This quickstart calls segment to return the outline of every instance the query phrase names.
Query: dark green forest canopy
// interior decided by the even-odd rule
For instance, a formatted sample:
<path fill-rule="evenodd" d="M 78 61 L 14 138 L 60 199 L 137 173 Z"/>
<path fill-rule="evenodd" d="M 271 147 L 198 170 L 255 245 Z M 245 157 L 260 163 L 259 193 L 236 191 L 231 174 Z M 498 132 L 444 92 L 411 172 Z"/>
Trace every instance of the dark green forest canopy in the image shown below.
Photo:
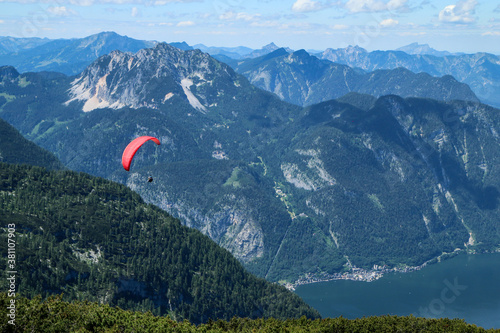
<path fill-rule="evenodd" d="M 340 317 L 314 320 L 303 317 L 296 319 L 279 320 L 274 318 L 260 319 L 238 318 L 234 317 L 229 320 L 219 320 L 196 326 L 187 321 L 177 322 L 168 317 L 158 317 L 150 313 L 126 311 L 116 307 L 89 302 L 76 301 L 71 303 L 62 301 L 60 297 L 51 297 L 43 302 L 39 297 L 30 300 L 19 296 L 16 300 L 16 312 L 15 326 L 9 324 L 5 321 L 0 322 L 0 331 L 5 332 L 116 332 L 338 332 L 423 332 L 500 332 L 493 329 L 486 330 L 458 319 L 433 319 L 417 318 L 412 316 L 406 317 L 389 316 L 369 317 L 351 320 Z M 3 292 L 0 296 L 0 316 L 5 318 L 8 312 L 7 306 L 10 300 Z"/>
<path fill-rule="evenodd" d="M 156 314 L 168 314 L 176 320 L 188 319 L 193 323 L 205 322 L 210 319 L 229 319 L 234 316 L 254 318 L 297 318 L 304 315 L 310 318 L 318 318 L 320 314 L 307 305 L 296 295 L 282 287 L 250 275 L 233 256 L 198 231 L 186 227 L 156 206 L 144 203 L 140 196 L 124 186 L 104 179 L 70 171 L 48 171 L 42 168 L 0 163 L 0 218 L 3 226 L 15 223 L 18 288 L 24 296 L 31 297 L 64 293 L 64 299 L 72 300 L 76 299 L 98 301 L 128 309 L 149 310 Z M 7 244 L 6 232 L 0 236 L 2 244 Z M 4 268 L 7 257 L 3 252 L 2 260 Z M 7 281 L 3 279 L 1 285 L 5 291 Z"/>

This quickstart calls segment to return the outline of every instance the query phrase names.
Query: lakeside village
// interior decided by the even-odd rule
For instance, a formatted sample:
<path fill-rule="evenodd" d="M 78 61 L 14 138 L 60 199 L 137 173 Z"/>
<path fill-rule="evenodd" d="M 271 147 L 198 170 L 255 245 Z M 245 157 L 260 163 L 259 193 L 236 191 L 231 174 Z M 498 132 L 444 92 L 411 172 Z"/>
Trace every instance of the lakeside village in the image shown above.
<path fill-rule="evenodd" d="M 280 283 L 289 290 L 294 291 L 300 285 L 337 280 L 346 280 L 370 282 L 380 279 L 384 274 L 391 273 L 407 273 L 419 270 L 432 263 L 441 262 L 442 259 L 454 257 L 454 256 L 464 252 L 469 254 L 488 253 L 500 253 L 500 247 L 492 251 L 478 251 L 472 248 L 461 249 L 457 249 L 450 253 L 444 253 L 436 258 L 429 260 L 418 266 L 400 266 L 392 268 L 388 268 L 385 264 L 384 266 L 374 265 L 372 270 L 368 270 L 355 267 L 349 262 L 350 271 L 347 272 L 330 274 L 326 273 L 308 273 L 301 277 L 293 283 L 287 282 Z"/>
<path fill-rule="evenodd" d="M 346 256 L 348 271 L 341 273 L 327 274 L 329 273 L 307 273 L 303 276 L 293 283 L 288 282 L 282 283 L 288 290 L 295 291 L 296 287 L 300 285 L 337 280 L 346 280 L 370 282 L 380 279 L 385 274 L 393 272 L 394 273 L 406 273 L 419 270 L 424 267 L 433 262 L 439 262 L 442 258 L 458 254 L 461 250 L 457 248 L 456 250 L 450 253 L 444 253 L 438 257 L 425 262 L 421 265 L 417 266 L 412 266 L 400 265 L 396 267 L 390 268 L 386 265 L 374 265 L 372 269 L 368 270 L 354 266 Z"/>
<path fill-rule="evenodd" d="M 283 284 L 288 290 L 295 291 L 296 287 L 300 285 L 337 280 L 348 280 L 369 282 L 374 281 L 380 278 L 385 274 L 389 272 L 408 272 L 420 269 L 421 267 L 425 266 L 426 262 L 422 266 L 412 267 L 407 267 L 403 269 L 395 268 L 390 269 L 385 266 L 380 266 L 374 265 L 373 270 L 367 270 L 360 268 L 352 267 L 351 271 L 342 273 L 333 273 L 335 274 L 321 273 L 317 274 L 313 273 L 308 273 L 301 277 L 293 283 L 288 282 Z"/>
<path fill-rule="evenodd" d="M 295 291 L 296 287 L 300 285 L 337 280 L 346 280 L 370 282 L 377 280 L 387 273 L 394 272 L 405 273 L 418 270 L 427 265 L 427 262 L 420 266 L 399 268 L 389 268 L 386 266 L 382 266 L 374 265 L 373 270 L 367 270 L 360 268 L 353 267 L 349 272 L 329 274 L 325 273 L 316 274 L 312 273 L 308 273 L 298 279 L 296 282 L 292 283 L 287 282 L 283 284 L 288 290 Z"/>

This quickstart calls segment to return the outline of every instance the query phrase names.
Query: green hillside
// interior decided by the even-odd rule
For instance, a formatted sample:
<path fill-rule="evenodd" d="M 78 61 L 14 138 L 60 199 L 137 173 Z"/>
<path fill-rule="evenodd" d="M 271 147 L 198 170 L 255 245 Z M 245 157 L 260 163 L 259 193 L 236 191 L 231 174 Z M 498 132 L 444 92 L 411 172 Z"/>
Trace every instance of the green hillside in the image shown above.
<path fill-rule="evenodd" d="M 143 201 L 139 195 L 122 185 L 81 173 L 69 171 L 47 171 L 43 168 L 13 165 L 0 163 L 0 218 L 2 226 L 15 225 L 15 250 L 17 289 L 23 296 L 32 297 L 63 293 L 66 300 L 89 300 L 122 307 L 126 309 L 149 310 L 158 315 L 168 314 L 176 320 L 188 319 L 193 323 L 201 323 L 211 319 L 229 319 L 234 316 L 254 318 L 297 318 L 304 315 L 315 319 L 320 315 L 303 302 L 299 297 L 282 287 L 250 275 L 234 257 L 198 231 L 186 227 L 160 209 Z M 0 243 L 7 244 L 8 232 L 2 232 Z M 2 266 L 6 267 L 7 251 L 2 251 Z M 3 290 L 8 290 L 7 280 L 3 279 L 0 285 Z"/>
<path fill-rule="evenodd" d="M 325 102 L 306 108 L 300 122 L 296 122 L 277 147 L 263 155 L 289 209 L 294 217 L 271 271 L 282 276 L 288 273 L 290 278 L 301 270 L 332 273 L 352 265 L 369 270 L 376 266 L 396 267 L 400 265 L 417 266 L 443 254 L 465 249 L 470 251 L 495 250 L 500 245 L 500 229 L 497 222 L 500 211 L 500 172 L 497 162 L 500 156 L 498 130 L 500 122 L 500 112 L 487 106 L 464 102 L 443 103 L 422 99 L 404 99 L 394 96 L 388 96 L 379 99 L 371 109 L 364 110 L 334 101 Z M 294 260 L 303 263 L 303 267 L 286 265 Z M 280 155 L 272 154 L 280 150 Z"/>
<path fill-rule="evenodd" d="M 2 119 L 0 119 L 0 162 L 19 164 L 26 164 L 45 167 L 49 169 L 63 169 L 64 167 L 62 163 L 50 152 L 38 146 L 32 142 L 26 139 L 12 126 Z"/>

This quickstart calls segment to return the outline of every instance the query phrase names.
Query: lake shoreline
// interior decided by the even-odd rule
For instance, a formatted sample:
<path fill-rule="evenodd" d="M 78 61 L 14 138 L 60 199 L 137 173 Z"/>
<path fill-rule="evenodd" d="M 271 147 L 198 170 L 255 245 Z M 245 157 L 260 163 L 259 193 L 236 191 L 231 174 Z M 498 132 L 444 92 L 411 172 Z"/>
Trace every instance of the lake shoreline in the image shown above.
<path fill-rule="evenodd" d="M 500 279 L 500 252 L 498 248 L 481 249 L 470 248 L 462 251 L 457 251 L 450 255 L 443 256 L 439 265 L 430 264 L 438 261 L 429 261 L 423 269 L 404 274 L 395 273 L 387 274 L 372 283 L 365 283 L 347 280 L 340 280 L 320 283 L 297 285 L 295 293 L 311 306 L 320 312 L 323 318 L 342 316 L 348 319 L 387 315 L 424 317 L 429 318 L 459 318 L 486 329 L 495 328 L 500 330 Z"/>
<path fill-rule="evenodd" d="M 500 248 L 493 251 L 483 251 L 479 252 L 475 249 L 465 248 L 467 249 L 456 249 L 452 252 L 448 253 L 443 253 L 439 256 L 431 259 L 418 266 L 407 266 L 388 268 L 385 266 L 380 266 L 374 265 L 374 269 L 370 270 L 354 267 L 353 266 L 349 272 L 329 274 L 325 273 L 308 273 L 301 277 L 293 283 L 289 282 L 283 284 L 289 291 L 295 291 L 298 286 L 316 283 L 338 280 L 346 280 L 366 282 L 370 282 L 375 281 L 381 278 L 386 274 L 391 273 L 407 273 L 417 271 L 429 265 L 441 262 L 442 260 L 449 259 L 461 254 L 473 254 L 471 255 L 486 253 L 500 253 Z"/>

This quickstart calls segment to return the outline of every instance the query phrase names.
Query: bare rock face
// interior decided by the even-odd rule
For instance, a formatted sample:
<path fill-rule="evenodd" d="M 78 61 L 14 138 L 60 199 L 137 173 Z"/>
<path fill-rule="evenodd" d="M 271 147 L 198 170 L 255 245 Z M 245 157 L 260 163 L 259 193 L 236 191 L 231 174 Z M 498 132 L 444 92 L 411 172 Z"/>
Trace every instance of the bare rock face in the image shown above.
<path fill-rule="evenodd" d="M 255 221 L 252 216 L 248 216 L 248 214 L 243 211 L 232 211 L 230 218 L 232 225 L 227 230 L 224 236 L 220 241 L 220 245 L 227 249 L 236 257 L 243 262 L 248 262 L 253 260 L 253 259 L 262 257 L 264 253 L 264 237 L 262 229 Z"/>
<path fill-rule="evenodd" d="M 264 233 L 255 215 L 254 209 L 247 203 L 245 198 L 232 194 L 226 196 L 220 199 L 220 204 L 212 208 L 207 212 L 203 212 L 202 208 L 192 204 L 184 202 L 181 198 L 177 198 L 166 188 L 160 185 L 162 188 L 159 192 L 149 193 L 144 185 L 143 178 L 136 174 L 128 179 L 127 184 L 130 188 L 140 193 L 146 200 L 155 204 L 181 219 L 185 225 L 195 228 L 207 235 L 221 246 L 228 250 L 238 259 L 244 263 L 263 257 L 265 248 L 264 239 Z"/>
<path fill-rule="evenodd" d="M 213 210 L 207 214 L 202 214 L 200 210 L 191 208 L 187 209 L 187 206 L 179 202 L 169 209 L 173 214 L 181 216 L 187 225 L 195 227 L 209 236 L 220 245 L 228 250 L 238 259 L 243 262 L 249 262 L 255 259 L 262 257 L 264 253 L 264 237 L 263 230 L 252 215 L 241 202 L 234 207 L 227 206 L 221 210 Z"/>

